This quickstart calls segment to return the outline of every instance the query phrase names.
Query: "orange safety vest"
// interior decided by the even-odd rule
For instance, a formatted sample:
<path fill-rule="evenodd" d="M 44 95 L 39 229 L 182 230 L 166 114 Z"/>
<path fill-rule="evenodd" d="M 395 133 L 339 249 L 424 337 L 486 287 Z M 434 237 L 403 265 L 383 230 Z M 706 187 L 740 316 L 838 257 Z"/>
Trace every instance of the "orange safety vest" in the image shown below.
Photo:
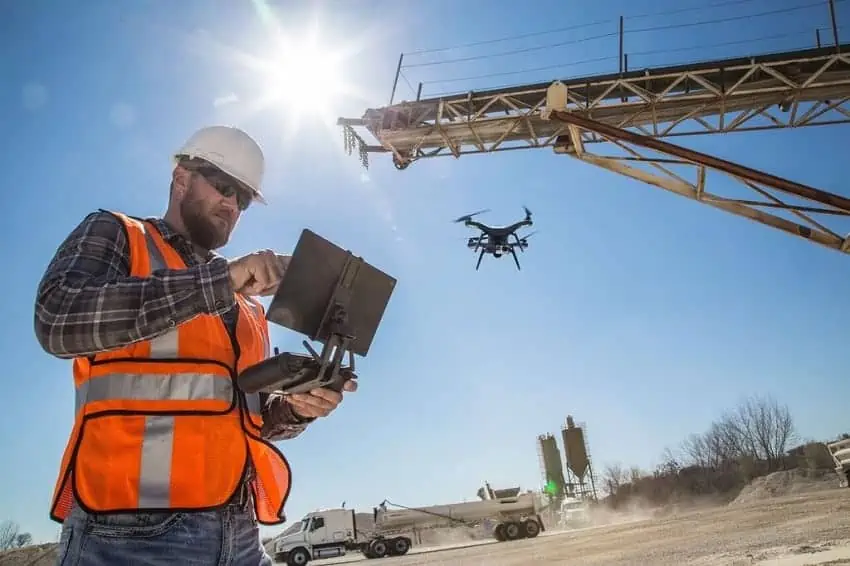
<path fill-rule="evenodd" d="M 285 521 L 283 509 L 290 491 L 291 471 L 285 458 L 273 445 L 261 438 L 262 417 L 259 394 L 245 395 L 236 388 L 237 373 L 269 356 L 268 328 L 261 303 L 237 293 L 238 314 L 234 341 L 219 316 L 200 315 L 151 339 L 89 357 L 74 358 L 73 373 L 76 391 L 75 422 L 65 450 L 51 508 L 51 518 L 63 523 L 74 500 L 86 512 L 159 511 L 197 511 L 218 508 L 234 497 L 242 482 L 250 459 L 255 471 L 251 485 L 258 522 L 271 525 Z M 151 223 L 114 213 L 125 225 L 129 245 L 131 276 L 146 277 L 158 269 L 186 269 L 186 264 Z"/>

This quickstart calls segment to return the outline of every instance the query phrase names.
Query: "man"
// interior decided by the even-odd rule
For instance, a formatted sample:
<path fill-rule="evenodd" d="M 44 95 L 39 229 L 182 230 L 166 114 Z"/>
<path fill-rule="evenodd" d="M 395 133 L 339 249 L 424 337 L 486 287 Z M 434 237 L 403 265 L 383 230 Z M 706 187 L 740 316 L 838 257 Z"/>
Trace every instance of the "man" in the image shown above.
<path fill-rule="evenodd" d="M 324 388 L 297 395 L 245 395 L 235 388 L 238 373 L 269 356 L 269 337 L 262 306 L 253 296 L 274 294 L 290 258 L 265 250 L 228 261 L 213 251 L 225 245 L 242 212 L 254 201 L 264 202 L 261 190 L 265 162 L 260 147 L 243 130 L 215 125 L 196 132 L 176 155 L 165 218 L 136 219 L 117 212 L 98 211 L 87 216 L 58 249 L 39 286 L 35 310 L 35 332 L 42 347 L 53 356 L 72 360 L 76 393 L 75 422 L 62 461 L 51 508 L 51 518 L 63 524 L 58 564 L 93 565 L 204 565 L 265 566 L 273 563 L 260 544 L 257 525 L 284 522 L 283 508 L 290 489 L 290 470 L 285 458 L 270 442 L 296 437 L 314 418 L 327 416 L 341 402 L 342 394 Z M 353 375 L 343 390 L 357 390 Z"/>

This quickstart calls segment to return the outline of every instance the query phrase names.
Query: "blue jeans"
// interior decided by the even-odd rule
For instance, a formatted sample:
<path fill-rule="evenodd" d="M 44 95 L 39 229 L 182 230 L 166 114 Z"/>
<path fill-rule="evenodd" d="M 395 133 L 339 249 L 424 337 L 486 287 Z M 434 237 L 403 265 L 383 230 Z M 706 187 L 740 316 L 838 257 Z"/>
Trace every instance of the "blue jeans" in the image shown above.
<path fill-rule="evenodd" d="M 63 524 L 59 545 L 59 556 L 56 566 L 161 566 L 168 565 L 191 566 L 272 566 L 273 562 L 261 545 L 258 528 L 253 512 L 253 503 L 249 501 L 247 505 L 230 505 L 217 511 L 185 513 L 153 513 L 90 515 L 75 505 Z"/>

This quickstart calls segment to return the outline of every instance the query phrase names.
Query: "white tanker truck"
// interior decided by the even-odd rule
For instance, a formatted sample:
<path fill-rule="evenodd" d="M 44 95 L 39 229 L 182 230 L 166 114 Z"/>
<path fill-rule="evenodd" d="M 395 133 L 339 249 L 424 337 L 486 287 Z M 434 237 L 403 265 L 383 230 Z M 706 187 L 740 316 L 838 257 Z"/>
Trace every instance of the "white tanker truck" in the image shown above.
<path fill-rule="evenodd" d="M 274 557 L 277 562 L 284 562 L 289 566 L 302 566 L 313 560 L 340 557 L 349 552 L 360 552 L 367 558 L 378 558 L 405 555 L 417 540 L 416 533 L 424 530 L 463 525 L 468 526 L 481 526 L 491 522 L 492 536 L 499 541 L 504 541 L 536 537 L 544 528 L 539 514 L 540 502 L 537 495 L 532 493 L 521 494 L 516 490 L 508 497 L 486 485 L 479 491 L 480 501 L 421 507 L 388 510 L 386 501 L 374 509 L 370 522 L 368 515 L 356 514 L 354 510 L 341 508 L 311 512 L 277 538 L 274 543 Z"/>
<path fill-rule="evenodd" d="M 844 439 L 833 442 L 827 444 L 827 447 L 832 457 L 835 464 L 835 470 L 839 477 L 839 481 L 843 487 L 850 487 L 850 439 Z"/>

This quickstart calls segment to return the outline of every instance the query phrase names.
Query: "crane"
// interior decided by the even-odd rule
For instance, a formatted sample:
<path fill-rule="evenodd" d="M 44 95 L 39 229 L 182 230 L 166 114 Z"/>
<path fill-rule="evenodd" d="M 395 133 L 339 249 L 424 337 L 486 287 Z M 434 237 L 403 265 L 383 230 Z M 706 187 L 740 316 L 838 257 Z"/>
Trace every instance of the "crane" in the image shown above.
<path fill-rule="evenodd" d="M 850 199 L 672 143 L 670 139 L 687 136 L 850 123 L 850 43 L 835 46 L 575 78 L 412 101 L 366 110 L 360 119 L 339 118 L 337 124 L 343 128 L 346 152 L 357 150 L 364 168 L 369 166 L 369 153 L 389 153 L 396 168 L 402 171 L 416 161 L 437 157 L 499 152 L 520 149 L 551 148 L 556 154 L 568 156 L 842 252 L 850 253 L 850 237 L 827 225 L 827 218 L 850 216 Z M 710 193 L 706 176 L 715 171 L 735 179 L 751 198 Z M 600 146 L 616 148 L 619 155 L 603 155 L 593 150 Z M 357 130 L 363 127 L 378 143 L 369 144 Z"/>

